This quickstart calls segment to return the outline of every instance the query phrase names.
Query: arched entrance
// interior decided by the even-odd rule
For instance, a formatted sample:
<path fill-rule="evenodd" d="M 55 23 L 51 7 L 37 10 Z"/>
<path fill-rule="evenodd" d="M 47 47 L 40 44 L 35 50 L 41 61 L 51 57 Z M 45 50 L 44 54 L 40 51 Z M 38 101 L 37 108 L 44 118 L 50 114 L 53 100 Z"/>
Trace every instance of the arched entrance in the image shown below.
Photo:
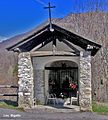
<path fill-rule="evenodd" d="M 47 75 L 45 76 L 47 76 L 46 80 L 48 83 L 46 84 L 48 84 L 47 88 L 48 90 L 47 94 L 51 97 L 53 97 L 54 94 L 54 97 L 56 97 L 56 99 L 60 99 L 64 100 L 64 103 L 69 104 L 67 105 L 72 104 L 78 105 L 78 93 L 79 89 L 78 91 L 79 86 L 78 81 L 78 67 L 77 63 L 71 61 L 65 60 L 60 60 L 62 61 L 57 61 L 50 63 L 49 62 L 46 66 L 45 64 L 45 70 Z M 76 100 L 72 102 L 72 98 L 77 98 L 73 100 Z M 66 102 L 67 99 L 69 99 L 67 103 Z M 50 96 L 51 94 L 52 96 Z M 58 102 L 57 104 L 59 104 Z"/>

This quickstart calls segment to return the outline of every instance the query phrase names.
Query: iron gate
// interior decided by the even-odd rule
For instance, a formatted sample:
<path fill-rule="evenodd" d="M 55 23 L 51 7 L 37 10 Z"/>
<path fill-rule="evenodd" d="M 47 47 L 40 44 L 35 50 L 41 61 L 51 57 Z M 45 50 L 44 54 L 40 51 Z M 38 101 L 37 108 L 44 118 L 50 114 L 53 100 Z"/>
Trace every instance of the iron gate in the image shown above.
<path fill-rule="evenodd" d="M 50 93 L 55 93 L 58 98 L 63 89 L 63 83 L 66 79 L 67 77 L 69 79 L 69 83 L 70 83 L 74 84 L 78 86 L 78 68 L 76 67 L 45 67 L 45 71 L 46 70 L 50 71 L 48 72 L 49 74 L 48 80 L 49 88 L 49 93 L 52 94 Z"/>

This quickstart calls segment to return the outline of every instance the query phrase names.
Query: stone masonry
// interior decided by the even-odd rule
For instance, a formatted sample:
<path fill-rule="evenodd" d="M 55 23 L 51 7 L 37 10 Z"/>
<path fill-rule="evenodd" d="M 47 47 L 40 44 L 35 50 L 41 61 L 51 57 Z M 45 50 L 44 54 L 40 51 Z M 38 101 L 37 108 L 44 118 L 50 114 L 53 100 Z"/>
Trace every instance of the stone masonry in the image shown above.
<path fill-rule="evenodd" d="M 79 96 L 79 100 L 80 110 L 83 111 L 91 111 L 92 109 L 92 102 L 91 87 L 91 53 L 90 51 L 86 51 L 84 52 L 80 52 L 80 70 L 79 85 L 79 92 L 80 90 Z"/>
<path fill-rule="evenodd" d="M 19 98 L 19 102 L 18 100 L 19 107 L 29 107 L 33 106 L 33 69 L 31 61 L 31 57 L 29 52 L 25 52 L 27 53 L 20 53 L 19 55 L 18 68 L 18 72 L 19 82 L 18 80 L 19 88 L 19 94 L 18 92 Z"/>

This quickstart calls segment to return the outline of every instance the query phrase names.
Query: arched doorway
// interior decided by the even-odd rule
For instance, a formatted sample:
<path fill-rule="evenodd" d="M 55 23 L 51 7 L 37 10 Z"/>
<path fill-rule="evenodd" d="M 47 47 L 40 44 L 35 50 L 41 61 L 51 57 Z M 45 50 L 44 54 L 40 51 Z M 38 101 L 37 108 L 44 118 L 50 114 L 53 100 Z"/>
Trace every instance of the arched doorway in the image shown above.
<path fill-rule="evenodd" d="M 53 95 L 57 97 L 56 98 L 60 99 L 65 100 L 69 98 L 70 100 L 70 104 L 72 104 L 71 102 L 71 98 L 73 97 L 77 99 L 76 100 L 73 104 L 78 105 L 78 90 L 79 92 L 78 87 L 79 87 L 78 80 L 78 67 L 77 63 L 76 63 L 72 61 L 64 60 L 60 60 L 62 61 L 54 61 L 56 62 L 49 63 L 45 66 L 45 70 L 47 75 L 47 81 L 46 79 L 48 86 L 48 90 L 47 90 L 49 95 Z M 69 102 L 68 103 L 69 105 Z"/>

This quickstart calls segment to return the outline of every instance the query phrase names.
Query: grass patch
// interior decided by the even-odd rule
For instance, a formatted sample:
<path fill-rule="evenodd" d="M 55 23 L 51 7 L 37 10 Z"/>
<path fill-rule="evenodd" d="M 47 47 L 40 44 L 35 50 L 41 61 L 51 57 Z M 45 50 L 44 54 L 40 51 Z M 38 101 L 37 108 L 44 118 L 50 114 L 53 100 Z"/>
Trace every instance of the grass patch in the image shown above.
<path fill-rule="evenodd" d="M 108 103 L 105 103 L 93 102 L 92 106 L 93 112 L 95 112 L 103 114 L 108 114 Z"/>
<path fill-rule="evenodd" d="M 19 108 L 15 105 L 12 105 L 7 103 L 3 101 L 1 102 L 0 103 L 0 108 L 11 109 L 19 110 L 20 111 L 24 111 L 24 109 L 23 108 Z"/>

